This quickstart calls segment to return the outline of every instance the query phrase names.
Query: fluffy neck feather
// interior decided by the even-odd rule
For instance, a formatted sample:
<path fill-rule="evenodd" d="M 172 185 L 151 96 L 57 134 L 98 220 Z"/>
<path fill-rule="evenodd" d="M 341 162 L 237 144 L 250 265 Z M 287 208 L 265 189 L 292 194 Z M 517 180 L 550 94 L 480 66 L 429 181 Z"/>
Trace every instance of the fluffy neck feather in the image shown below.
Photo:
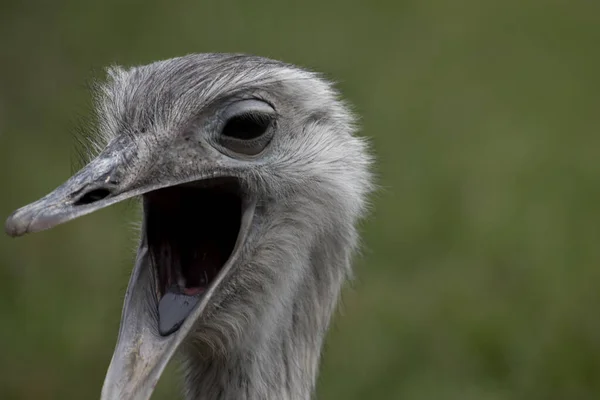
<path fill-rule="evenodd" d="M 349 260 L 353 245 L 353 235 L 338 235 L 318 235 L 313 242 L 312 249 L 288 268 L 309 271 L 298 283 L 294 294 L 276 308 L 266 308 L 263 313 L 247 325 L 247 330 L 234 347 L 224 352 L 217 352 L 207 347 L 188 345 L 184 352 L 185 362 L 186 400 L 217 400 L 286 399 L 295 400 L 310 399 L 314 392 L 323 342 L 344 281 L 350 269 Z"/>

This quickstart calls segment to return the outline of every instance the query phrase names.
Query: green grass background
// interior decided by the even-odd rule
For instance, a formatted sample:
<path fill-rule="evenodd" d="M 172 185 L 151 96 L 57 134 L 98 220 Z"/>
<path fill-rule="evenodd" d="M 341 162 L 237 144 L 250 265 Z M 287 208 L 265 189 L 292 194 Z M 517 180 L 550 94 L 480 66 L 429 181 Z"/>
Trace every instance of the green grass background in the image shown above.
<path fill-rule="evenodd" d="M 378 159 L 380 191 L 374 201 L 374 211 L 363 227 L 366 247 L 357 264 L 358 280 L 346 291 L 344 305 L 334 323 L 326 345 L 318 391 L 319 399 L 571 400 L 600 398 L 600 93 L 600 5 L 599 1 L 515 0 L 283 1 L 164 1 L 2 0 L 0 7 L 0 217 L 41 196 L 70 176 L 74 151 L 73 132 L 80 116 L 89 115 L 87 83 L 111 63 L 138 64 L 193 52 L 248 52 L 284 60 L 324 72 L 335 80 L 362 117 L 363 134 L 371 137 Z M 0 236 L 0 399 L 97 399 L 116 339 L 122 300 L 132 262 L 136 239 L 130 224 L 138 218 L 134 202 L 107 209 L 49 231 L 16 240 Z M 176 368 L 171 366 L 159 386 L 154 399 L 176 399 Z"/>

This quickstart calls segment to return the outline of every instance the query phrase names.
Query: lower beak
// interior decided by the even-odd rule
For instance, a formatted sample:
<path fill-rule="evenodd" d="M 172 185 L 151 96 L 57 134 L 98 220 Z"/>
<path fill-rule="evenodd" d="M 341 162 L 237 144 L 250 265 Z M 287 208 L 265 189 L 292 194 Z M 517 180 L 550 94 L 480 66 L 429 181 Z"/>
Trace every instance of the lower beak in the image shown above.
<path fill-rule="evenodd" d="M 179 329 L 167 336 L 161 336 L 158 327 L 158 302 L 155 278 L 146 241 L 144 235 L 137 254 L 136 263 L 126 292 L 118 340 L 104 383 L 101 400 L 145 400 L 149 399 L 164 369 L 176 350 L 188 335 L 225 277 L 238 262 L 240 251 L 252 223 L 256 202 L 250 200 L 244 207 L 240 230 L 232 255 L 223 267 L 221 271 L 184 321 Z"/>

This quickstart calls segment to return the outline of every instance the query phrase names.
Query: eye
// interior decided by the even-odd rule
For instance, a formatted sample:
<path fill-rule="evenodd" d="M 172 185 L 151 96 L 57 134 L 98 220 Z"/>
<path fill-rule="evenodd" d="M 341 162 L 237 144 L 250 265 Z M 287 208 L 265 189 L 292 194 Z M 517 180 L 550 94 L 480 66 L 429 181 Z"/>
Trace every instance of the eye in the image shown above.
<path fill-rule="evenodd" d="M 271 141 L 274 131 L 276 113 L 272 106 L 265 102 L 260 100 L 251 99 L 236 102 L 230 105 L 221 112 L 221 120 L 224 121 L 220 128 L 219 143 L 228 149 L 236 153 L 247 155 L 256 155 L 263 151 Z"/>
<path fill-rule="evenodd" d="M 270 127 L 273 117 L 262 113 L 254 113 L 248 112 L 241 115 L 231 117 L 226 123 L 222 131 L 222 135 L 232 138 L 243 140 L 249 140 L 257 138 L 263 135 Z"/>

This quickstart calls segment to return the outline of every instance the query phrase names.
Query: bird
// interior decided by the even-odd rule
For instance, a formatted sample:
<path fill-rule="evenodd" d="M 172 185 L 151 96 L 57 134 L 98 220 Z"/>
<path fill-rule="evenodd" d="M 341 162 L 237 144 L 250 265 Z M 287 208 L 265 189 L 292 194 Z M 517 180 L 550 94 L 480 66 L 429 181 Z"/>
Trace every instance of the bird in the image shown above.
<path fill-rule="evenodd" d="M 360 135 L 357 114 L 332 82 L 320 73 L 281 61 L 255 55 L 231 53 L 194 53 L 140 65 L 110 65 L 101 81 L 94 84 L 96 134 L 90 136 L 95 151 L 81 169 L 46 196 L 15 211 L 6 221 L 5 232 L 14 237 L 45 230 L 129 198 L 139 199 L 142 211 L 139 245 L 125 295 L 117 340 L 101 392 L 101 400 L 148 400 L 167 364 L 176 353 L 181 363 L 183 396 L 187 399 L 309 399 L 314 397 L 324 341 L 336 310 L 344 283 L 353 278 L 353 262 L 361 246 L 360 223 L 369 215 L 371 194 L 375 191 L 374 156 L 369 139 Z"/>

